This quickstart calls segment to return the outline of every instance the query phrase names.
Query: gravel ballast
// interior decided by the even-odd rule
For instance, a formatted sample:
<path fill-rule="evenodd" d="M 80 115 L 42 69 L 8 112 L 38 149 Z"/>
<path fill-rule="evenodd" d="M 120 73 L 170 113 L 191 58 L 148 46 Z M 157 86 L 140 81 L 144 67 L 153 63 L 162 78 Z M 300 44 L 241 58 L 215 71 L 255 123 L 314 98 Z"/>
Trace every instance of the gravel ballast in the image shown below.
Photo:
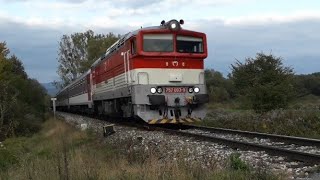
<path fill-rule="evenodd" d="M 243 136 L 237 134 L 219 133 L 215 133 L 207 131 L 195 129 L 191 129 L 187 130 L 183 130 L 186 132 L 214 137 L 216 137 L 234 140 L 244 142 L 252 143 L 257 144 L 270 146 L 284 149 L 297 151 L 307 153 L 316 154 L 320 154 L 320 148 L 313 146 L 304 146 L 293 144 L 289 144 L 284 142 L 278 141 L 273 141 L 269 139 L 263 138 L 251 138 Z"/>
<path fill-rule="evenodd" d="M 271 156 L 262 151 L 245 151 L 229 148 L 228 146 L 215 143 L 196 140 L 191 138 L 168 134 L 164 132 L 143 130 L 137 128 L 118 125 L 114 126 L 115 133 L 105 138 L 107 142 L 117 144 L 120 142 L 128 141 L 132 142 L 132 146 L 130 148 L 135 150 L 142 151 L 147 154 L 155 153 L 165 161 L 170 160 L 175 160 L 179 157 L 183 157 L 187 163 L 200 163 L 203 168 L 211 168 L 224 167 L 230 155 L 234 153 L 239 153 L 241 154 L 240 158 L 255 168 L 264 168 L 273 172 L 287 174 L 290 179 L 296 178 L 311 179 L 318 179 L 317 174 L 309 175 L 317 169 L 318 169 L 318 165 L 312 166 L 305 166 L 302 162 L 286 161 L 285 157 L 277 156 Z M 103 135 L 103 126 L 112 124 L 105 121 L 100 120 L 78 115 L 59 112 L 57 114 L 65 119 L 66 122 L 75 126 L 81 129 L 81 124 L 85 124 L 91 129 L 99 134 Z"/>

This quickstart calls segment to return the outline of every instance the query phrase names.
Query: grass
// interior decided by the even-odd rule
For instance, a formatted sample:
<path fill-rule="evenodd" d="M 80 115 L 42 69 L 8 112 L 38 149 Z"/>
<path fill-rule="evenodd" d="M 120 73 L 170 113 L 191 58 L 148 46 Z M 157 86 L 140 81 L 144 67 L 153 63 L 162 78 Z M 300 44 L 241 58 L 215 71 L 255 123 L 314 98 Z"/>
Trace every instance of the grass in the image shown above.
<path fill-rule="evenodd" d="M 320 97 L 309 94 L 309 95 L 304 96 L 298 99 L 297 99 L 290 104 L 290 108 L 293 109 L 312 109 L 316 110 L 316 109 L 320 110 Z"/>
<path fill-rule="evenodd" d="M 45 122 L 41 131 L 33 136 L 28 138 L 23 137 L 19 138 L 11 138 L 3 142 L 4 146 L 0 148 L 0 175 L 1 179 L 44 179 L 48 180 L 55 179 L 93 179 L 175 179 L 176 180 L 185 179 L 284 179 L 284 176 L 277 176 L 265 171 L 257 171 L 251 168 L 236 155 L 231 156 L 225 167 L 219 167 L 215 166 L 204 168 L 198 162 L 190 163 L 184 161 L 183 154 L 175 160 L 168 161 L 164 161 L 151 149 L 146 153 L 130 148 L 133 142 L 129 140 L 120 142 L 116 145 L 105 143 L 105 139 L 98 137 L 90 131 L 80 131 L 62 121 L 52 119 Z"/>
<path fill-rule="evenodd" d="M 250 131 L 254 131 L 268 133 L 280 134 L 292 136 L 299 136 L 311 138 L 320 138 L 320 98 L 315 96 L 306 96 L 296 101 L 291 103 L 288 109 L 281 109 L 275 110 L 262 114 L 255 113 L 251 110 L 244 110 L 240 108 L 235 102 L 231 103 L 221 104 L 210 104 L 208 107 L 209 111 L 207 117 L 201 124 L 207 126 L 236 129 Z"/>

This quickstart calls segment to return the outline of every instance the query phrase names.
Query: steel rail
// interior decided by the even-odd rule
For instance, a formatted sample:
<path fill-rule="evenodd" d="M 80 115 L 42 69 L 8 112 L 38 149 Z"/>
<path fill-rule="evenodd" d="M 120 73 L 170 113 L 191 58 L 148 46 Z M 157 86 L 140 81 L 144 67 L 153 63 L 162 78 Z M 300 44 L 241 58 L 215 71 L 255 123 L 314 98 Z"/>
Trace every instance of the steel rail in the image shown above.
<path fill-rule="evenodd" d="M 184 127 L 202 130 L 207 131 L 214 133 L 219 133 L 238 134 L 244 136 L 253 138 L 255 137 L 269 139 L 273 141 L 279 141 L 294 144 L 306 146 L 313 146 L 320 147 L 320 139 L 316 139 L 300 137 L 292 136 L 280 135 L 263 133 L 246 131 L 236 130 L 232 129 L 218 128 L 201 126 L 187 125 L 184 126 Z"/>
<path fill-rule="evenodd" d="M 219 143 L 224 144 L 230 147 L 234 148 L 238 148 L 243 150 L 247 150 L 247 149 L 259 151 L 264 151 L 271 155 L 288 157 L 288 159 L 293 160 L 300 161 L 311 165 L 320 163 L 320 155 L 316 154 L 307 153 L 296 151 L 285 149 L 278 148 L 276 147 L 263 145 L 252 143 L 222 138 L 192 133 L 178 130 L 174 130 L 165 128 L 160 128 L 158 127 L 154 129 L 160 131 L 162 131 L 172 134 L 195 138 L 201 140 Z"/>

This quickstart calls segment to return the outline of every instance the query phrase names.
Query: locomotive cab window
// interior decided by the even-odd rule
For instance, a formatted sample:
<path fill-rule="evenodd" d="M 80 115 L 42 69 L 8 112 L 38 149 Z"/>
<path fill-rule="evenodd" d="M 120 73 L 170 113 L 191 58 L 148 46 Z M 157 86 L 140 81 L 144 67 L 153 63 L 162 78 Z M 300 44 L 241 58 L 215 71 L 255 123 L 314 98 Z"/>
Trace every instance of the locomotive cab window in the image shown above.
<path fill-rule="evenodd" d="M 131 42 L 131 54 L 134 55 L 136 54 L 136 39 L 133 39 Z"/>
<path fill-rule="evenodd" d="M 180 53 L 203 53 L 203 42 L 202 38 L 187 36 L 177 36 L 177 51 Z"/>
<path fill-rule="evenodd" d="M 173 52 L 173 35 L 171 34 L 145 34 L 143 37 L 143 50 L 146 52 Z"/>

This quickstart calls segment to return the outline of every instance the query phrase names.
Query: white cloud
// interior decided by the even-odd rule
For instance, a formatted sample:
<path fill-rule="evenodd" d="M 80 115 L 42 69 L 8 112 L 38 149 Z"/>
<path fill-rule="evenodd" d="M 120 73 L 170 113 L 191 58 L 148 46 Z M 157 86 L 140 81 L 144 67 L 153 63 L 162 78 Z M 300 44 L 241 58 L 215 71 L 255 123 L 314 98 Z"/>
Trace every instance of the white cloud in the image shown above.
<path fill-rule="evenodd" d="M 287 23 L 300 21 L 309 20 L 320 19 L 320 13 L 319 11 L 315 12 L 305 11 L 300 11 L 287 15 L 273 13 L 258 15 L 243 16 L 241 17 L 224 19 L 224 23 L 227 25 L 264 25 L 278 23 Z"/>
<path fill-rule="evenodd" d="M 205 0 L 197 1 L 195 0 L 192 2 L 197 3 L 201 5 L 213 5 L 217 6 L 220 5 L 218 6 L 227 5 L 233 5 L 241 3 L 246 3 L 251 2 L 256 0 Z"/>
<path fill-rule="evenodd" d="M 192 7 L 196 9 L 203 7 L 230 5 L 242 3 L 248 3 L 257 0 L 204 0 L 200 1 L 192 0 L 162 0 L 158 1 L 154 0 L 147 1 L 115 0 L 108 1 L 96 0 L 64 0 L 54 1 L 27 0 L 23 1 L 18 1 L 23 7 L 26 12 L 23 14 L 6 12 L 6 14 L 0 11 L 0 18 L 5 19 L 20 23 L 24 23 L 30 26 L 40 26 L 56 28 L 68 27 L 93 28 L 116 28 L 120 26 L 125 27 L 138 27 L 148 25 L 158 25 L 162 18 L 168 20 L 173 16 L 182 18 L 186 17 L 186 27 L 198 27 L 197 22 L 199 19 L 214 20 L 228 26 L 233 25 L 263 25 L 275 23 L 282 23 L 312 19 L 320 19 L 320 13 L 317 11 L 299 11 L 289 14 L 280 14 L 275 12 L 271 12 L 266 14 L 251 14 L 247 16 L 227 17 L 214 15 L 208 16 L 190 16 L 189 12 Z M 163 17 L 154 17 L 159 13 Z M 141 2 L 142 6 L 138 6 Z"/>
<path fill-rule="evenodd" d="M 0 40 L 6 40 L 12 52 L 17 54 L 24 62 L 29 73 L 43 82 L 50 81 L 49 77 L 39 76 L 38 69 L 45 68 L 51 77 L 55 73 L 57 64 L 56 59 L 57 43 L 62 35 L 91 29 L 99 33 L 106 33 L 110 32 L 123 34 L 129 31 L 148 26 L 159 25 L 161 20 L 169 20 L 173 18 L 183 18 L 185 22 L 184 28 L 203 32 L 207 34 L 209 46 L 209 56 L 206 61 L 207 67 L 211 67 L 224 72 L 228 72 L 228 66 L 233 62 L 235 58 L 242 59 L 249 56 L 253 56 L 258 52 L 264 51 L 268 53 L 272 50 L 276 55 L 283 56 L 288 64 L 298 68 L 306 64 L 299 60 L 309 56 L 314 60 L 320 57 L 318 49 L 320 40 L 317 30 L 320 29 L 320 13 L 316 11 L 305 11 L 299 10 L 283 13 L 274 11 L 266 13 L 256 12 L 251 12 L 226 16 L 229 13 L 217 14 L 203 11 L 215 10 L 217 6 L 237 6 L 242 3 L 257 2 L 257 0 L 204 0 L 200 1 L 192 0 L 155 0 L 147 1 L 139 0 L 135 1 L 127 0 L 57 0 L 53 1 L 33 0 L 18 1 L 0 0 Z M 307 70 L 298 70 L 305 73 L 312 72 L 318 66 L 310 60 Z M 10 4 L 7 8 L 5 3 Z"/>

